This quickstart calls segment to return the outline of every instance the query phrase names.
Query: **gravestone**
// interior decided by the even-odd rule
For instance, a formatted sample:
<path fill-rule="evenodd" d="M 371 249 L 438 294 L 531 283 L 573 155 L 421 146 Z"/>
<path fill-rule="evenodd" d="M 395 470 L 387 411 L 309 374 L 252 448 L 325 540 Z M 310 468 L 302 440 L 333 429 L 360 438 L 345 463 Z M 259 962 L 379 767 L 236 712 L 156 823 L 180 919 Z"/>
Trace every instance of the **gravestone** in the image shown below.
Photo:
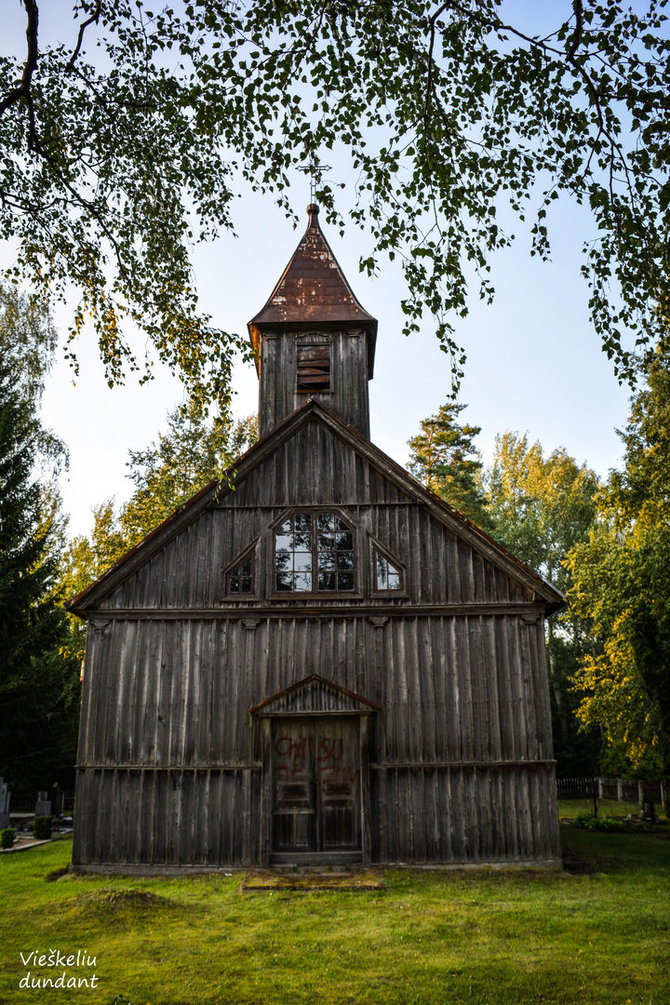
<path fill-rule="evenodd" d="M 641 817 L 643 821 L 650 822 L 654 822 L 656 816 L 654 803 L 648 790 L 643 789 L 642 798 Z"/>
<path fill-rule="evenodd" d="M 51 816 L 58 817 L 62 814 L 63 806 L 63 792 L 57 782 L 52 785 L 51 793 L 52 793 L 51 801 L 52 805 L 51 812 Z"/>
<path fill-rule="evenodd" d="M 52 805 L 48 791 L 40 791 L 39 790 L 35 807 L 35 816 L 52 816 Z"/>
<path fill-rule="evenodd" d="M 0 829 L 5 828 L 10 826 L 10 800 L 11 794 L 6 783 L 3 778 L 0 777 Z"/>

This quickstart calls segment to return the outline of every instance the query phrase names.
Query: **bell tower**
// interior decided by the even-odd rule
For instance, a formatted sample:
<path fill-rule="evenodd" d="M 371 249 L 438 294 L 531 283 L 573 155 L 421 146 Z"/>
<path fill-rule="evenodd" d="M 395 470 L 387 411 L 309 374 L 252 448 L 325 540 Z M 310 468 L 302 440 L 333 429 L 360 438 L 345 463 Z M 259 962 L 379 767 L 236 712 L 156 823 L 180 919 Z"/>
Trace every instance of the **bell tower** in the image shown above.
<path fill-rule="evenodd" d="M 373 375 L 377 321 L 363 309 L 355 297 L 320 228 L 317 204 L 310 204 L 307 211 L 310 223 L 265 306 L 247 325 L 256 354 L 256 363 L 260 380 L 259 403 L 259 433 L 262 438 L 282 420 L 312 396 L 367 438 L 370 434 L 368 382 Z"/>

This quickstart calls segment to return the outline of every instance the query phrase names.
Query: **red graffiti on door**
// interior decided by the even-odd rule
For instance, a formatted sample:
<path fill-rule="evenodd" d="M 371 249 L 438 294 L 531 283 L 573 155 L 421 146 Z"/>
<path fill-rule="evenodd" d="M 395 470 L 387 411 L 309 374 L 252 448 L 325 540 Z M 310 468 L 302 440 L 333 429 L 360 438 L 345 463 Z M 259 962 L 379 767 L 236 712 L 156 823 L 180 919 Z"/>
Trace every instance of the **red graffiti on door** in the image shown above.
<path fill-rule="evenodd" d="M 275 740 L 275 770 L 282 778 L 285 785 L 306 782 L 311 774 L 311 766 L 314 761 L 318 767 L 318 776 L 321 793 L 327 794 L 333 786 L 352 785 L 358 781 L 361 770 L 343 762 L 346 753 L 342 737 L 320 737 L 316 743 L 314 735 L 307 734 L 294 736 L 284 735 Z M 352 752 L 354 761 L 357 752 Z"/>

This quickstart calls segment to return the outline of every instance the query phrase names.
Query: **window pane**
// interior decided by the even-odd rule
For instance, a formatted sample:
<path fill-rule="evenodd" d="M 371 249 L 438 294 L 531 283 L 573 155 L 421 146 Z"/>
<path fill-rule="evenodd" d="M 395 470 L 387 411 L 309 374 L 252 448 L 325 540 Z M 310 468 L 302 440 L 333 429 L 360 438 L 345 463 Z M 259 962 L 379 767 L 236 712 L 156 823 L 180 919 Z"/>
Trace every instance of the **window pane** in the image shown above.
<path fill-rule="evenodd" d="M 228 579 L 228 593 L 250 594 L 253 589 L 253 559 L 250 554 L 240 565 L 229 574 Z"/>
<path fill-rule="evenodd" d="M 338 550 L 342 550 L 353 551 L 353 535 L 349 532 L 341 532 L 336 535 L 337 541 L 336 546 Z"/>
<path fill-rule="evenodd" d="M 291 551 L 293 548 L 293 534 L 278 533 L 276 537 L 276 551 Z"/>
<path fill-rule="evenodd" d="M 302 572 L 306 571 L 311 572 L 312 564 L 312 554 L 310 550 L 309 552 L 295 552 L 293 556 L 293 569 L 297 572 Z"/>
<path fill-rule="evenodd" d="M 377 582 L 377 589 L 382 590 L 386 588 L 387 580 L 387 564 L 385 559 L 378 552 L 376 555 L 376 566 L 377 572 L 376 576 Z"/>
<path fill-rule="evenodd" d="M 331 513 L 320 513 L 298 512 L 283 523 L 275 535 L 275 557 L 276 589 L 280 591 L 309 592 L 316 589 L 325 591 L 350 590 L 354 588 L 354 544 L 352 531 L 343 520 Z M 314 579 L 313 572 L 315 564 L 318 577 Z M 250 566 L 249 579 L 253 573 Z"/>
<path fill-rule="evenodd" d="M 401 587 L 401 577 L 400 570 L 396 567 L 383 556 L 379 552 L 375 552 L 375 561 L 377 590 L 399 590 Z"/>
<path fill-rule="evenodd" d="M 334 570 L 336 566 L 335 557 L 335 552 L 321 551 L 318 555 L 318 567 L 319 571 L 323 571 Z"/>
<path fill-rule="evenodd" d="M 276 560 L 275 565 L 277 573 L 290 571 L 292 567 L 292 554 L 289 552 L 278 552 L 276 555 Z"/>

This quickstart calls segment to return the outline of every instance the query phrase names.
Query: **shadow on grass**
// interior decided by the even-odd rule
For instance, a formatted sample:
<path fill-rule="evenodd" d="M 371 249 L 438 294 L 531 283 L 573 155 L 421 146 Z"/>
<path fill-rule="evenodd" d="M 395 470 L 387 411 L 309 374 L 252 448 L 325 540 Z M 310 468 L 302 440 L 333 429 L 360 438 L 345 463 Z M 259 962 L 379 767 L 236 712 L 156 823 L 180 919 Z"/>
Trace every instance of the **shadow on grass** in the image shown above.
<path fill-rule="evenodd" d="M 564 869 L 573 874 L 606 873 L 643 873 L 670 870 L 670 825 L 649 826 L 642 829 L 633 828 L 609 832 L 591 831 L 563 822 L 560 827 Z"/>

